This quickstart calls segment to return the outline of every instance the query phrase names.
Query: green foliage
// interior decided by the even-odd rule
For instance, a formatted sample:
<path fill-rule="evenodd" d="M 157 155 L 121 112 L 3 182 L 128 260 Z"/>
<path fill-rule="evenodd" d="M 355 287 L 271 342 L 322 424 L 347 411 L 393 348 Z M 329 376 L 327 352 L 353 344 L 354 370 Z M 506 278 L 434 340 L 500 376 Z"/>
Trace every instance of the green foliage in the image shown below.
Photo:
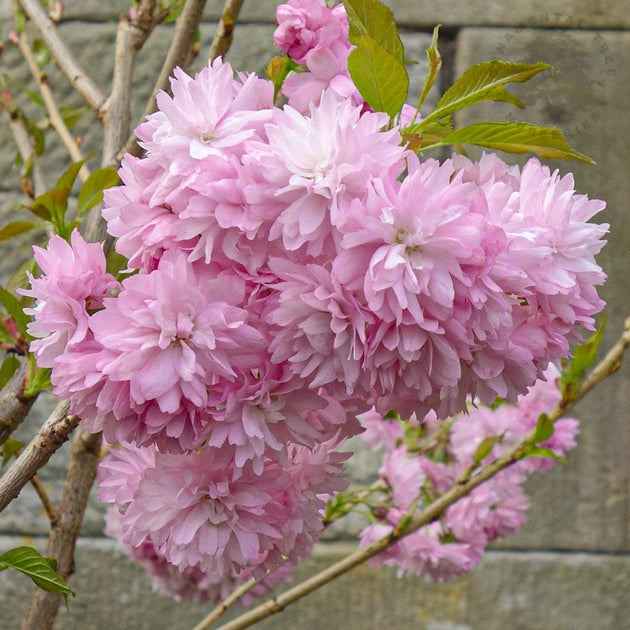
<path fill-rule="evenodd" d="M 374 110 L 386 112 L 392 117 L 399 113 L 407 98 L 409 82 L 404 60 L 404 49 L 391 10 L 377 0 L 343 0 L 350 26 L 350 41 L 355 47 L 348 57 L 348 68 L 355 85 L 366 101 Z"/>
<path fill-rule="evenodd" d="M 538 418 L 535 429 L 535 435 L 534 433 L 533 443 L 537 444 L 545 441 L 551 438 L 554 433 L 554 422 L 547 413 L 541 413 Z"/>
<path fill-rule="evenodd" d="M 103 190 L 119 184 L 119 178 L 116 170 L 111 168 L 100 168 L 91 173 L 84 183 L 79 192 L 77 204 L 77 215 L 81 216 L 102 201 L 103 197 Z"/>
<path fill-rule="evenodd" d="M 432 42 L 426 52 L 429 63 L 429 69 L 418 101 L 417 108 L 419 110 L 432 86 L 437 78 L 442 65 L 442 59 L 437 46 L 439 30 L 439 26 L 436 26 L 433 32 Z"/>
<path fill-rule="evenodd" d="M 14 237 L 31 230 L 39 226 L 39 223 L 30 221 L 16 221 L 7 224 L 0 229 L 0 242 L 8 240 Z"/>
<path fill-rule="evenodd" d="M 528 64 L 522 63 L 514 63 L 496 59 L 476 64 L 467 69 L 443 95 L 432 112 L 426 117 L 425 122 L 431 120 L 442 118 L 462 109 L 488 100 L 509 102 L 519 107 L 524 107 L 523 102 L 505 88 L 505 83 L 526 81 L 540 72 L 549 68 L 549 64 L 543 63 Z"/>
<path fill-rule="evenodd" d="M 280 93 L 283 84 L 290 72 L 299 68 L 298 64 L 288 57 L 288 55 L 284 55 L 282 56 L 274 56 L 269 62 L 266 68 L 266 75 L 269 80 L 271 80 L 274 86 L 274 99 L 276 99 Z"/>
<path fill-rule="evenodd" d="M 57 564 L 55 558 L 44 557 L 35 549 L 26 546 L 22 546 L 9 550 L 0 556 L 0 571 L 12 568 L 28 576 L 34 583 L 45 591 L 61 593 L 67 606 L 68 593 L 75 597 L 75 592 L 56 574 Z"/>
<path fill-rule="evenodd" d="M 23 312 L 23 304 L 10 292 L 3 287 L 0 286 L 0 303 L 3 305 L 7 312 L 13 319 L 21 334 L 26 337 L 27 333 L 26 328 L 30 320 L 27 315 Z"/>
<path fill-rule="evenodd" d="M 66 221 L 66 214 L 69 198 L 75 181 L 80 169 L 87 159 L 87 158 L 71 164 L 58 180 L 54 188 L 36 197 L 32 202 L 25 205 L 29 210 L 52 225 L 55 233 L 68 240 L 73 229 L 78 225 L 78 221 Z M 85 195 L 86 199 L 93 198 L 89 190 Z M 97 186 L 91 186 L 90 190 L 94 191 Z"/>
<path fill-rule="evenodd" d="M 519 154 L 531 152 L 545 159 L 571 159 L 586 163 L 594 163 L 589 157 L 574 150 L 566 141 L 561 131 L 555 128 L 544 127 L 522 122 L 484 122 L 473 124 L 454 131 L 450 133 L 432 147 L 453 144 L 472 144 L 498 150 Z"/>
<path fill-rule="evenodd" d="M 164 21 L 164 23 L 174 22 L 181 14 L 184 8 L 185 4 L 185 0 L 162 0 L 160 3 L 160 8 L 163 10 L 168 10 L 168 14 Z"/>
<path fill-rule="evenodd" d="M 19 359 L 15 355 L 11 354 L 6 356 L 0 365 L 0 389 L 2 389 L 7 383 L 19 367 L 20 363 Z"/>
<path fill-rule="evenodd" d="M 473 465 L 475 468 L 479 466 L 488 455 L 489 455 L 496 444 L 502 441 L 504 435 L 497 435 L 495 436 L 489 436 L 483 439 L 478 446 L 473 456 Z"/>
<path fill-rule="evenodd" d="M 28 398 L 36 396 L 40 391 L 51 389 L 51 383 L 50 378 L 51 370 L 48 368 L 40 368 L 36 363 L 34 355 L 28 354 L 27 358 L 28 362 L 28 372 L 24 389 L 24 396 Z"/>
<path fill-rule="evenodd" d="M 586 370 L 594 364 L 596 359 L 598 350 L 602 340 L 606 319 L 604 315 L 601 320 L 595 332 L 581 345 L 574 350 L 572 359 L 563 361 L 562 372 L 560 378 L 560 389 L 564 401 L 572 401 L 579 387 L 580 382 Z"/>
<path fill-rule="evenodd" d="M 4 467 L 13 457 L 18 455 L 21 450 L 24 446 L 24 443 L 9 437 L 4 442 L 1 447 L 0 451 L 2 455 L 2 462 L 1 466 Z"/>

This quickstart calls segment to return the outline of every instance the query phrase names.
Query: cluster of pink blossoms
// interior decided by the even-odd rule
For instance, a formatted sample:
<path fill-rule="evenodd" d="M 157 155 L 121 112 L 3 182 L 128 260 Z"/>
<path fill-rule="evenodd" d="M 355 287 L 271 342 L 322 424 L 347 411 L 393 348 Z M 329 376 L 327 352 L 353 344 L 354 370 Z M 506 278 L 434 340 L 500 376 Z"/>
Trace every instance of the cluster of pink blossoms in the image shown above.
<path fill-rule="evenodd" d="M 468 414 L 456 416 L 445 423 L 438 421 L 433 412 L 421 420 L 401 421 L 385 418 L 373 410 L 360 416 L 366 431 L 360 436 L 375 449 L 384 449 L 383 464 L 378 474 L 386 487 L 382 505 L 375 513 L 375 521 L 360 533 L 361 546 L 366 546 L 393 531 L 404 518 L 417 512 L 455 484 L 474 465 L 477 449 L 485 439 L 494 438 L 498 441 L 478 465 L 489 463 L 515 444 L 535 427 L 540 414 L 547 412 L 560 402 L 561 396 L 557 383 L 559 371 L 551 364 L 541 379 L 523 396 L 519 397 L 518 406 L 502 405 L 497 408 L 473 407 Z M 533 457 L 522 460 L 499 473 L 448 508 L 441 519 L 417 530 L 371 560 L 373 566 L 386 565 L 396 567 L 400 576 L 409 574 L 446 581 L 470 570 L 480 562 L 486 545 L 496 539 L 517 532 L 526 519 L 525 511 L 530 506 L 522 485 L 530 473 L 549 469 L 555 461 L 549 457 Z M 553 436 L 539 445 L 559 457 L 574 446 L 579 424 L 574 418 L 563 418 L 555 422 Z"/>
<path fill-rule="evenodd" d="M 102 431 L 112 447 L 99 472 L 100 498 L 118 508 L 109 517 L 110 527 L 135 555 L 180 596 L 219 597 L 228 584 L 307 556 L 322 528 L 321 513 L 327 497 L 343 488 L 341 443 L 362 430 L 355 416 L 374 407 L 381 415 L 392 409 L 407 417 L 433 413 L 441 419 L 463 410 L 470 395 L 490 404 L 498 397 L 514 403 L 543 373 L 550 360 L 566 355 L 581 326 L 589 328 L 602 305 L 594 287 L 605 279 L 595 260 L 607 227 L 588 222 L 605 204 L 574 193 L 572 176 L 561 177 L 532 158 L 521 171 L 488 154 L 476 163 L 458 155 L 444 162 L 422 160 L 402 146 L 400 131 L 388 128 L 388 116 L 365 108 L 347 74 L 347 22 L 342 6 L 330 10 L 316 0 L 293 0 L 278 8 L 277 45 L 309 70 L 289 77 L 284 87 L 290 103 L 283 108 L 273 106 L 273 84 L 254 75 L 239 75 L 218 59 L 192 77 L 177 68 L 169 94 L 158 94 L 158 109 L 136 131 L 146 156 L 124 158 L 120 171 L 122 185 L 106 191 L 103 215 L 130 272 L 120 283 L 106 272 L 102 250 L 73 233 L 71 245 L 57 237 L 35 255 L 44 275 L 31 281 L 33 349 L 41 365 L 51 367 L 54 392 L 67 400 L 88 431 Z M 404 461 L 411 477 L 428 476 Z M 508 532 L 511 526 L 501 523 L 493 531 Z M 384 466 L 395 467 L 393 453 Z"/>

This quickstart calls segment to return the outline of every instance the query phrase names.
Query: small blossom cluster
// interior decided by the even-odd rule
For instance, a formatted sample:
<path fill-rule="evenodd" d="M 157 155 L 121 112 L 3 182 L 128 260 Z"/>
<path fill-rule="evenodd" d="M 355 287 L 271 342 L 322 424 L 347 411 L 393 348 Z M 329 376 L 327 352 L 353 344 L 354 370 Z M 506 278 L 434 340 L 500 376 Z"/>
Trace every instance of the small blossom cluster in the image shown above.
<path fill-rule="evenodd" d="M 216 59 L 193 77 L 176 68 L 169 93 L 157 95 L 158 110 L 135 130 L 146 155 L 125 157 L 120 168 L 121 185 L 106 191 L 103 215 L 130 272 L 120 282 L 107 273 L 102 249 L 73 233 L 70 245 L 57 236 L 35 256 L 44 275 L 31 279 L 33 350 L 41 366 L 50 367 L 55 394 L 67 400 L 88 431 L 101 432 L 113 447 L 100 472 L 101 498 L 121 512 L 110 520 L 121 541 L 179 596 L 191 596 L 190 583 L 198 583 L 198 597 L 218 597 L 238 577 L 262 574 L 283 562 L 294 563 L 308 555 L 321 528 L 325 497 L 342 489 L 340 444 L 361 430 L 355 416 L 371 409 L 444 418 L 463 410 L 470 395 L 490 404 L 497 396 L 515 402 L 553 360 L 565 355 L 580 326 L 590 328 L 602 305 L 595 288 L 605 277 L 595 260 L 607 227 L 588 222 L 605 204 L 574 193 L 572 176 L 561 177 L 532 158 L 521 171 L 488 154 L 475 163 L 461 156 L 424 162 L 403 146 L 399 129 L 390 128 L 388 116 L 365 107 L 348 77 L 348 24 L 342 6 L 331 10 L 316 0 L 292 0 L 278 8 L 277 45 L 309 72 L 292 74 L 284 85 L 290 102 L 282 108 L 273 105 L 273 83 L 253 75 L 235 74 L 229 64 Z"/>
<path fill-rule="evenodd" d="M 429 414 L 419 422 L 416 417 L 406 422 L 384 418 L 373 410 L 362 415 L 361 420 L 366 430 L 361 436 L 372 448 L 385 450 L 379 475 L 387 490 L 386 509 L 379 508 L 372 523 L 360 533 L 361 547 L 390 534 L 406 518 L 414 514 L 451 487 L 471 469 L 491 462 L 516 443 L 535 427 L 539 416 L 559 403 L 562 398 L 556 383 L 559 373 L 553 363 L 526 395 L 519 397 L 518 406 L 502 405 L 494 409 L 481 406 L 472 408 L 469 414 L 456 416 L 445 422 L 438 422 L 434 414 Z M 522 485 L 532 472 L 548 470 L 554 463 L 553 456 L 560 457 L 574 446 L 579 424 L 574 418 L 562 418 L 555 422 L 553 436 L 538 445 L 543 456 L 524 459 L 503 470 L 449 507 L 442 518 L 408 535 L 372 559 L 372 566 L 388 565 L 396 567 L 400 577 L 409 574 L 447 581 L 478 565 L 488 542 L 517 532 L 526 519 L 525 511 L 530 506 Z M 477 449 L 488 439 L 496 442 L 488 454 L 478 462 Z"/>

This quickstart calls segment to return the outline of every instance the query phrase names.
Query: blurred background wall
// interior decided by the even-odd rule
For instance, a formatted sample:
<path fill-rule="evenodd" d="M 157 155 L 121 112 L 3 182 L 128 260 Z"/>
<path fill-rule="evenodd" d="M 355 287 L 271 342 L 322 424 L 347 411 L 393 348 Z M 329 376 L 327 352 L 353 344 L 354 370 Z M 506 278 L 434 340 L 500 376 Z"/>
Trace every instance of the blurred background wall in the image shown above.
<path fill-rule="evenodd" d="M 494 547 L 477 570 L 447 585 L 397 579 L 393 573 L 363 567 L 260 625 L 264 629 L 360 628 L 366 630 L 389 626 L 431 630 L 629 630 L 630 626 L 630 368 L 628 364 L 574 411 L 583 421 L 578 447 L 569 455 L 567 464 L 529 482 L 532 505 L 523 531 Z M 609 304 L 604 349 L 616 340 L 630 311 L 628 277 L 630 273 L 630 11 L 626 3 L 615 0 L 451 0 L 443 3 L 424 0 L 389 0 L 403 34 L 407 57 L 419 61 L 411 69 L 413 88 L 419 93 L 426 67 L 425 54 L 434 25 L 442 24 L 439 47 L 445 60 L 441 86 L 432 92 L 432 100 L 472 63 L 496 57 L 518 62 L 546 61 L 555 68 L 514 89 L 529 108 L 521 112 L 500 104 L 477 106 L 459 118 L 459 124 L 485 119 L 509 120 L 514 117 L 561 128 L 574 148 L 597 161 L 594 167 L 560 161 L 552 167 L 575 173 L 577 190 L 608 201 L 608 210 L 599 218 L 612 224 L 609 242 L 599 260 L 611 278 L 602 292 Z M 180 604 L 153 592 L 142 570 L 121 555 L 114 543 L 102 536 L 102 507 L 92 498 L 76 557 L 77 572 L 70 581 L 78 596 L 60 613 L 56 627 L 71 630 L 192 628 L 206 614 L 208 606 Z M 60 29 L 86 69 L 106 91 L 111 77 L 117 16 L 128 8 L 124 0 L 67 0 Z M 228 59 L 237 68 L 262 72 L 272 52 L 275 1 L 246 0 Z M 0 551 L 25 543 L 44 548 L 47 520 L 29 486 L 0 518 Z M 170 27 L 161 25 L 140 52 L 134 83 L 137 116 L 141 112 L 170 40 Z M 0 630 L 16 630 L 31 592 L 30 581 L 11 571 L 0 572 Z M 10 219 L 20 196 L 7 127 L 0 126 L 0 225 Z M 343 554 L 352 543 L 353 523 L 326 535 L 312 561 L 301 568 L 299 575 L 307 575 Z M 203 46 L 197 65 L 202 66 L 221 6 L 216 0 L 208 0 L 201 36 Z M 65 470 L 63 450 L 41 474 L 53 497 L 58 497 Z M 29 75 L 17 52 L 8 47 L 0 58 L 1 69 L 26 83 Z M 26 240 L 0 252 L 0 272 L 5 278 L 17 259 L 28 254 Z M 75 130 L 85 138 L 84 153 L 98 149 L 98 126 L 87 114 Z M 27 441 L 46 414 L 52 400 L 43 398 L 17 437 Z M 368 480 L 376 467 L 375 458 L 363 450 L 351 468 L 355 479 Z M 64 79 L 52 68 L 49 79 L 64 104 L 79 103 Z M 45 166 L 51 183 L 64 168 L 64 149 L 51 145 L 52 156 Z M 0 23 L 4 39 L 12 23 L 9 0 L 0 0 Z"/>

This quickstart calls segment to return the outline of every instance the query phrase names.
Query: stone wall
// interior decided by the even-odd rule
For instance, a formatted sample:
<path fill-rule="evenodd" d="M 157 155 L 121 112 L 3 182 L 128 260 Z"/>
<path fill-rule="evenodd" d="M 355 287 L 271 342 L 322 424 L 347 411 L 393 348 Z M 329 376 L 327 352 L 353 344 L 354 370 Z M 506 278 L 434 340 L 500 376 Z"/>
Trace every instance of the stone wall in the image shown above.
<path fill-rule="evenodd" d="M 369 630 L 396 624 L 401 628 L 436 630 L 623 630 L 630 625 L 630 370 L 628 365 L 575 411 L 583 420 L 579 444 L 565 465 L 531 481 L 532 508 L 522 532 L 496 545 L 476 571 L 448 585 L 433 585 L 363 568 L 262 624 L 262 628 L 315 630 L 325 625 Z M 596 159 L 595 167 L 561 162 L 552 166 L 575 173 L 577 189 L 609 202 L 603 219 L 612 225 L 609 244 L 599 259 L 611 278 L 602 293 L 609 304 L 605 347 L 616 339 L 630 310 L 627 276 L 630 271 L 629 177 L 630 97 L 630 13 L 617 0 L 453 0 L 445 4 L 420 0 L 390 0 L 400 25 L 408 57 L 421 62 L 412 69 L 416 92 L 421 84 L 425 50 L 434 24 L 443 24 L 441 47 L 445 60 L 445 80 L 458 75 L 473 62 L 496 57 L 525 62 L 546 61 L 556 68 L 515 89 L 529 108 L 516 112 L 521 119 L 560 127 L 578 150 Z M 102 537 L 102 508 L 92 498 L 76 557 L 77 571 L 71 583 L 79 595 L 60 611 L 58 629 L 104 630 L 114 627 L 133 627 L 138 629 L 191 628 L 205 615 L 206 606 L 175 603 L 152 592 L 143 571 L 120 555 L 112 542 Z M 66 13 L 60 28 L 82 63 L 106 91 L 110 78 L 117 16 L 128 5 L 126 1 L 66 0 Z M 261 72 L 271 52 L 274 5 L 272 0 L 246 0 L 228 59 L 237 67 Z M 29 486 L 0 518 L 0 551 L 26 542 L 43 548 L 47 522 Z M 135 113 L 139 115 L 169 42 L 169 26 L 160 27 L 141 52 L 135 79 Z M 0 572 L 0 630 L 16 630 L 31 589 L 29 581 L 11 571 Z M 19 192 L 12 164 L 14 154 L 5 124 L 0 129 L 0 224 L 15 215 Z M 337 530 L 321 544 L 313 560 L 299 571 L 303 576 L 342 554 L 349 546 L 348 530 Z M 509 119 L 515 112 L 498 103 L 475 107 L 460 118 L 462 124 L 475 119 Z M 58 497 L 64 466 L 62 451 L 41 474 L 53 497 Z M 0 68 L 27 83 L 27 70 L 10 47 L 0 58 Z M 98 148 L 98 126 L 86 114 L 76 131 L 85 137 L 85 153 Z M 221 3 L 209 0 L 201 35 L 206 50 Z M 19 257 L 27 255 L 27 246 L 18 244 L 14 250 L 2 249 L 0 271 L 4 277 Z M 27 440 L 52 403 L 44 397 L 19 435 Z M 51 71 L 51 82 L 63 103 L 79 103 L 61 76 Z M 375 460 L 363 451 L 352 469 L 356 478 L 370 478 Z M 50 182 L 62 171 L 64 155 L 55 145 L 45 168 Z M 4 38 L 10 25 L 10 0 L 0 0 L 0 31 Z"/>

